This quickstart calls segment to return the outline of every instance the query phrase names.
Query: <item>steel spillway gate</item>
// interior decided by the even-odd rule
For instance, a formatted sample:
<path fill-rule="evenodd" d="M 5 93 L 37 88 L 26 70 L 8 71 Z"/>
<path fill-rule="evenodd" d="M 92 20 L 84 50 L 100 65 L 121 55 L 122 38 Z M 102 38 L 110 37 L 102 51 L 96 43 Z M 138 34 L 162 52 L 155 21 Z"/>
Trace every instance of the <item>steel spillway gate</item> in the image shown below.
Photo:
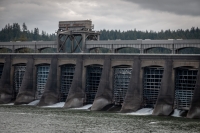
<path fill-rule="evenodd" d="M 19 66 L 15 66 L 14 69 L 14 97 L 16 97 L 18 93 L 21 86 L 24 75 L 26 70 L 26 66 L 24 65 L 17 65 Z"/>
<path fill-rule="evenodd" d="M 122 67 L 120 68 L 114 68 L 114 81 L 113 85 L 114 89 L 113 88 L 114 92 L 114 95 L 115 105 L 122 105 L 125 97 L 126 95 L 126 94 L 128 87 L 130 81 L 132 68 L 128 68 Z"/>
<path fill-rule="evenodd" d="M 73 79 L 73 77 L 75 69 L 75 65 L 70 65 L 72 64 L 68 65 L 61 66 L 61 80 L 60 95 L 60 101 L 62 102 L 66 101 L 66 99 L 68 95 L 69 90 L 71 86 Z"/>
<path fill-rule="evenodd" d="M 2 75 L 3 69 L 4 64 L 0 64 L 0 80 Z"/>
<path fill-rule="evenodd" d="M 175 107 L 178 109 L 189 110 L 189 109 L 193 95 L 193 94 L 195 87 L 197 76 L 197 70 L 184 69 L 178 68 L 177 70 L 176 68 L 175 85 Z"/>
<path fill-rule="evenodd" d="M 42 66 L 37 66 L 37 86 L 36 99 L 41 99 L 42 95 L 44 92 L 45 85 L 48 77 L 50 66 L 51 65 L 40 65 Z"/>
<path fill-rule="evenodd" d="M 101 77 L 102 71 L 102 66 L 92 65 L 94 66 L 89 66 L 87 67 L 86 82 L 86 103 L 88 104 L 92 104 L 95 98 L 96 94 L 96 92 L 97 92 Z"/>
<path fill-rule="evenodd" d="M 157 99 L 161 84 L 161 80 L 163 75 L 163 70 L 165 70 L 161 67 L 145 67 L 144 69 L 144 73 L 143 90 L 143 94 L 144 106 L 147 107 L 154 107 L 154 106 L 156 103 Z"/>

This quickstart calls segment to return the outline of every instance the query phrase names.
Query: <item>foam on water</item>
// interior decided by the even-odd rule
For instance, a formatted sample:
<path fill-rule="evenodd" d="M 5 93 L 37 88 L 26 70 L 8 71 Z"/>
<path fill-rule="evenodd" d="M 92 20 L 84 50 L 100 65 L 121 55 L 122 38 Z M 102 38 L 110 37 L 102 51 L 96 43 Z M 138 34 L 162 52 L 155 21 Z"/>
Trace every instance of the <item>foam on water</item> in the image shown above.
<path fill-rule="evenodd" d="M 180 116 L 181 110 L 175 109 L 173 114 L 170 116 L 177 117 L 182 117 Z"/>
<path fill-rule="evenodd" d="M 82 107 L 78 108 L 71 108 L 74 109 L 81 110 L 85 110 L 89 109 L 92 105 L 93 104 L 89 104 Z"/>
<path fill-rule="evenodd" d="M 36 106 L 39 102 L 39 100 L 34 100 L 36 101 L 33 101 L 26 105 L 31 105 Z"/>
<path fill-rule="evenodd" d="M 9 103 L 7 104 L 1 104 L 4 105 L 14 105 L 14 103 Z"/>
<path fill-rule="evenodd" d="M 65 102 L 61 102 L 48 106 L 44 106 L 42 107 L 53 108 L 62 108 L 64 106 Z"/>
<path fill-rule="evenodd" d="M 132 115 L 151 115 L 153 111 L 153 108 L 143 108 L 135 112 L 127 113 L 125 114 Z"/>

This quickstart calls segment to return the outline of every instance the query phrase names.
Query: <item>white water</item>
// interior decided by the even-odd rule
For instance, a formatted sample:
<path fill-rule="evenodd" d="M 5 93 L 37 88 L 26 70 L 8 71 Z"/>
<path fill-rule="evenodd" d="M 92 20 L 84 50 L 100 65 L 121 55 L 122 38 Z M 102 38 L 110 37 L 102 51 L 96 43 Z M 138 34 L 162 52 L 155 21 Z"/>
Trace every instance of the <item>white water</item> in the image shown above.
<path fill-rule="evenodd" d="M 36 106 L 39 102 L 39 100 L 34 100 L 36 101 L 33 101 L 26 105 L 31 105 Z"/>
<path fill-rule="evenodd" d="M 142 115 L 140 116 L 144 115 L 142 116 L 147 115 L 151 115 L 153 111 L 153 108 L 143 108 L 139 110 L 138 111 L 129 113 L 125 113 L 125 114 L 130 115 Z M 61 102 L 48 106 L 44 106 L 42 107 L 49 108 L 60 108 L 64 107 L 65 102 Z M 72 109 L 77 110 L 89 110 L 87 109 L 91 108 L 92 104 L 89 104 L 82 107 L 76 108 L 70 108 L 70 109 L 74 110 Z M 182 117 L 180 116 L 181 110 L 175 109 L 172 115 L 170 116 L 177 117 Z M 27 105 L 37 106 L 37 105 L 39 102 L 39 100 L 36 100 L 31 102 L 28 104 L 24 104 Z M 2 104 L 5 105 L 14 105 L 14 103 L 10 103 L 8 104 Z"/>
<path fill-rule="evenodd" d="M 82 107 L 78 108 L 70 108 L 73 109 L 82 110 L 86 110 L 90 108 L 92 105 L 93 104 L 89 104 Z"/>
<path fill-rule="evenodd" d="M 9 103 L 7 104 L 1 104 L 4 105 L 14 105 L 14 103 Z"/>
<path fill-rule="evenodd" d="M 181 110 L 175 109 L 173 114 L 170 116 L 177 117 L 182 117 L 180 116 Z"/>
<path fill-rule="evenodd" d="M 47 106 L 43 106 L 43 107 L 52 108 L 62 108 L 64 106 L 65 102 L 61 102 L 51 105 Z"/>
<path fill-rule="evenodd" d="M 125 114 L 132 115 L 151 115 L 153 111 L 153 108 L 143 108 L 135 112 L 127 113 Z"/>

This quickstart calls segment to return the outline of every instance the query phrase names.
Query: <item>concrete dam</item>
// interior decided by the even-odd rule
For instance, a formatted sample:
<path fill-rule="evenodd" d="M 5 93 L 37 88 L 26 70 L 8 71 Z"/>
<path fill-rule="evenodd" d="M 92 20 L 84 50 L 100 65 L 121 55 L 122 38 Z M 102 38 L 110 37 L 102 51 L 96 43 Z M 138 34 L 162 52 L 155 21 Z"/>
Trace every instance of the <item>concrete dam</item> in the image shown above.
<path fill-rule="evenodd" d="M 133 112 L 146 107 L 150 107 L 154 109 L 152 115 L 161 115 L 168 116 L 176 109 L 185 111 L 188 118 L 200 118 L 200 55 L 196 54 L 178 54 L 176 50 L 186 47 L 200 47 L 200 40 L 150 40 L 146 41 L 140 40 L 118 41 L 99 41 L 99 33 L 87 30 L 78 24 L 78 30 L 68 32 L 68 30 L 75 27 L 72 25 L 67 31 L 61 30 L 58 31 L 58 41 L 54 42 L 44 43 L 44 46 L 40 46 L 36 43 L 32 44 L 24 42 L 18 42 L 18 47 L 22 48 L 30 46 L 36 51 L 37 47 L 45 48 L 48 45 L 53 48 L 57 47 L 58 53 L 0 53 L 0 103 L 3 104 L 14 102 L 15 105 L 27 104 L 37 99 L 40 100 L 37 106 L 45 106 L 54 104 L 60 102 L 65 102 L 64 108 L 73 108 L 80 107 L 86 104 L 92 104 L 91 111 L 108 110 L 112 110 L 113 107 L 119 107 L 121 112 Z M 148 54 L 146 50 L 154 47 L 164 47 L 173 51 L 169 54 Z M 134 47 L 142 51 L 138 54 L 123 54 L 115 53 L 117 50 L 126 47 Z M 87 53 L 92 48 L 108 47 L 114 53 Z M 68 38 L 71 42 L 71 53 L 66 53 L 65 45 Z M 9 45 L 13 51 L 17 51 L 14 47 L 14 43 Z M 73 53 L 78 47 L 82 53 Z M 76 36 L 81 36 L 81 41 L 76 41 Z M 0 42 L 1 47 L 5 47 L 5 42 Z M 59 25 L 65 26 L 63 22 Z"/>
<path fill-rule="evenodd" d="M 154 109 L 153 115 L 169 115 L 174 109 L 189 110 L 187 116 L 193 118 L 199 117 L 198 106 L 199 108 L 199 72 L 199 56 L 193 55 L 152 55 L 102 54 L 54 54 L 0 54 L 0 75 L 1 73 L 0 87 L 1 97 L 0 102 L 3 104 L 15 101 L 16 105 L 29 103 L 36 99 L 40 99 L 39 106 L 45 106 L 65 101 L 65 108 L 69 108 L 80 107 L 86 104 L 93 104 L 91 110 L 101 110 L 109 105 L 121 105 L 121 112 L 125 112 L 136 111 L 141 108 L 146 107 L 153 107 Z"/>

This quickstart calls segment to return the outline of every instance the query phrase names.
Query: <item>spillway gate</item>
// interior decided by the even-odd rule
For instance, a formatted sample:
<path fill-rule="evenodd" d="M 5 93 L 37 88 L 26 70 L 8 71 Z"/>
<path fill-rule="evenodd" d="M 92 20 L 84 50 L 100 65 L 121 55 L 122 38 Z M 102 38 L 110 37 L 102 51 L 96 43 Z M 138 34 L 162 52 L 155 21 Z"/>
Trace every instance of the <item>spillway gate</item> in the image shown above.
<path fill-rule="evenodd" d="M 41 99 L 42 95 L 44 92 L 45 85 L 47 81 L 48 76 L 50 67 L 50 65 L 39 65 L 41 66 L 37 66 L 37 88 L 36 95 L 36 99 Z"/>
<path fill-rule="evenodd" d="M 176 68 L 175 85 L 175 107 L 178 109 L 190 110 L 189 109 L 192 99 L 196 82 L 197 77 L 197 73 L 198 71 L 194 69 L 182 68 L 178 68 L 177 70 Z"/>
<path fill-rule="evenodd" d="M 65 65 L 61 66 L 61 80 L 60 93 L 60 97 L 59 97 L 61 102 L 67 101 L 66 100 L 66 99 L 68 95 L 68 93 L 72 83 L 75 69 L 75 65 L 71 64 L 67 65 Z"/>
<path fill-rule="evenodd" d="M 23 65 L 19 65 L 15 66 L 14 71 L 14 97 L 16 97 L 18 93 L 21 86 L 25 71 L 26 71 L 26 66 L 24 63 Z"/>
<path fill-rule="evenodd" d="M 114 97 L 115 105 L 122 105 L 124 101 L 124 100 L 128 87 L 130 81 L 132 68 L 126 67 L 117 67 L 115 68 L 114 69 L 114 84 L 113 82 Z"/>
<path fill-rule="evenodd" d="M 101 77 L 102 71 L 102 66 L 96 65 L 90 65 L 92 66 L 87 66 L 86 82 L 86 103 L 88 104 L 92 104 L 95 98 L 97 92 Z"/>
<path fill-rule="evenodd" d="M 143 89 L 143 95 L 144 103 L 145 107 L 154 107 L 154 106 L 156 103 L 157 99 L 161 84 L 161 81 L 163 74 L 164 69 L 161 67 L 146 67 L 144 68 L 144 72 Z"/>

